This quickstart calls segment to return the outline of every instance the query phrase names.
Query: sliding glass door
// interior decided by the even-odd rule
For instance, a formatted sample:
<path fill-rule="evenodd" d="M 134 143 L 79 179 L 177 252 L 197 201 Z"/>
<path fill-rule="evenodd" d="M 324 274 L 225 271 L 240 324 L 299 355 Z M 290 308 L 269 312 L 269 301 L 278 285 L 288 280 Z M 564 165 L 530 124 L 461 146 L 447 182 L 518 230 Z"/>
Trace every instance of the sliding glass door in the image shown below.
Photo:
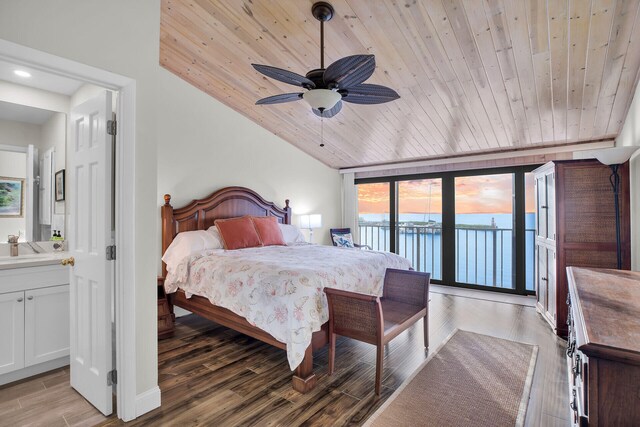
<path fill-rule="evenodd" d="M 533 180 L 530 172 L 536 166 L 523 166 L 492 169 L 377 178 L 357 179 L 359 211 L 359 225 L 360 241 L 376 250 L 392 251 L 409 259 L 416 270 L 430 272 L 434 283 L 523 294 L 534 293 L 533 278 L 534 264 L 533 237 Z"/>
<path fill-rule="evenodd" d="M 369 246 L 374 250 L 391 251 L 391 229 L 390 225 L 391 221 L 390 214 L 391 210 L 390 203 L 391 198 L 390 191 L 390 183 L 386 182 L 381 183 L 363 184 L 357 186 L 358 200 L 359 236 L 360 244 Z"/>
<path fill-rule="evenodd" d="M 514 174 L 496 174 L 455 177 L 455 214 L 456 282 L 471 285 L 479 285 L 514 289 L 514 271 L 513 267 L 514 255 L 513 247 L 514 241 L 513 188 Z"/>
<path fill-rule="evenodd" d="M 397 253 L 411 260 L 414 268 L 418 271 L 430 272 L 433 279 L 442 279 L 442 183 L 440 178 L 431 179 L 400 181 L 397 185 L 398 202 L 397 237 Z"/>
<path fill-rule="evenodd" d="M 534 265 L 535 259 L 535 197 L 534 174 L 529 172 L 524 174 L 525 188 L 525 261 L 525 286 L 526 290 L 531 292 L 535 291 L 535 269 Z"/>

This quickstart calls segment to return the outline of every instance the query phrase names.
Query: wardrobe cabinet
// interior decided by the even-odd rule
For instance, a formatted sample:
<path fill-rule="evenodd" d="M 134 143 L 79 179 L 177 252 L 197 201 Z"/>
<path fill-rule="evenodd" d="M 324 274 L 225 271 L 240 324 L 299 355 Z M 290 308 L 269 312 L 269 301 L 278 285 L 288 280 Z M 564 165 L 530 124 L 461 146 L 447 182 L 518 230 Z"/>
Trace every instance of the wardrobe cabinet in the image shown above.
<path fill-rule="evenodd" d="M 536 224 L 535 239 L 535 282 L 538 311 L 560 337 L 567 337 L 567 307 L 565 303 L 568 293 L 566 267 L 570 266 L 583 267 L 616 268 L 616 245 L 614 196 L 610 181 L 611 169 L 596 160 L 551 161 L 534 171 Z M 621 238 L 623 268 L 630 269 L 629 171 L 628 163 L 619 168 L 621 181 L 620 200 Z"/>

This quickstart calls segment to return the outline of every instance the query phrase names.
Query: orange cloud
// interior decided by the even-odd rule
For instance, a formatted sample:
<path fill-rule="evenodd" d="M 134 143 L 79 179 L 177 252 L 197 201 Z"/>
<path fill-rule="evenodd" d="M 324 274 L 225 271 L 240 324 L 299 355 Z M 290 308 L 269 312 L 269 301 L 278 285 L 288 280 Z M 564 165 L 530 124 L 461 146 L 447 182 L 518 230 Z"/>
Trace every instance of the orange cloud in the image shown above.
<path fill-rule="evenodd" d="M 501 174 L 491 175 L 460 177 L 455 178 L 456 206 L 456 213 L 513 213 L 513 174 Z M 442 188 L 441 179 L 403 181 L 398 183 L 399 203 L 399 213 L 442 213 Z M 359 214 L 378 213 L 389 213 L 389 183 L 358 184 Z M 526 212 L 534 212 L 533 174 L 525 174 L 525 183 L 527 190 L 525 196 Z"/>
<path fill-rule="evenodd" d="M 430 179 L 424 180 L 403 181 L 398 184 L 399 202 L 399 214 L 420 213 L 442 213 L 442 186 L 441 179 Z"/>
<path fill-rule="evenodd" d="M 360 214 L 379 213 L 389 213 L 389 207 L 390 203 L 389 196 L 389 183 L 376 183 L 372 184 L 362 184 L 357 186 L 358 192 L 358 209 Z"/>
<path fill-rule="evenodd" d="M 503 174 L 499 175 L 492 175 L 461 177 L 455 178 L 455 201 L 457 213 L 512 213 L 513 207 L 513 179 L 512 174 Z"/>

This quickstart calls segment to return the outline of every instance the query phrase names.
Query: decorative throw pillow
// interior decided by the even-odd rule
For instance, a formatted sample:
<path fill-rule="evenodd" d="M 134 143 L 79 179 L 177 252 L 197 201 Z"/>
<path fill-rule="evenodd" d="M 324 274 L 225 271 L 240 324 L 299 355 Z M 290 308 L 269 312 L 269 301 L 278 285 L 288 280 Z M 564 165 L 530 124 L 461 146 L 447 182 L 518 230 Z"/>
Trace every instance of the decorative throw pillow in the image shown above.
<path fill-rule="evenodd" d="M 351 233 L 348 233 L 344 234 L 334 234 L 332 235 L 333 241 L 336 245 L 337 247 L 348 248 L 353 248 L 355 247 L 353 241 L 352 235 Z"/>
<path fill-rule="evenodd" d="M 266 216 L 264 217 L 251 217 L 257 232 L 264 246 L 279 245 L 286 245 L 282 232 L 275 217 L 271 216 Z"/>
<path fill-rule="evenodd" d="M 221 236 L 225 249 L 230 250 L 263 246 L 250 215 L 242 217 L 220 220 L 214 222 Z"/>

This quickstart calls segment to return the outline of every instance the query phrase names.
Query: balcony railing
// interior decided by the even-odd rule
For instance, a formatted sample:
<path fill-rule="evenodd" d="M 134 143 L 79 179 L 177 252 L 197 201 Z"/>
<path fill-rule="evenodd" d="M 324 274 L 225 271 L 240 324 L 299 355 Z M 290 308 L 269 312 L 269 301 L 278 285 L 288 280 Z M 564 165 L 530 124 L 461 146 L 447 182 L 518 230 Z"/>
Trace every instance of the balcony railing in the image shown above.
<path fill-rule="evenodd" d="M 457 225 L 455 238 L 456 250 L 456 282 L 507 288 L 514 288 L 513 265 L 513 230 L 483 226 Z M 397 245 L 399 254 L 409 259 L 416 270 L 430 272 L 433 279 L 442 280 L 442 251 L 441 224 L 434 223 L 426 225 L 413 225 L 401 224 L 396 226 L 398 233 Z M 368 245 L 375 250 L 390 250 L 390 228 L 388 223 L 359 223 L 360 243 Z M 526 229 L 526 290 L 533 290 L 534 276 L 534 229 Z"/>

